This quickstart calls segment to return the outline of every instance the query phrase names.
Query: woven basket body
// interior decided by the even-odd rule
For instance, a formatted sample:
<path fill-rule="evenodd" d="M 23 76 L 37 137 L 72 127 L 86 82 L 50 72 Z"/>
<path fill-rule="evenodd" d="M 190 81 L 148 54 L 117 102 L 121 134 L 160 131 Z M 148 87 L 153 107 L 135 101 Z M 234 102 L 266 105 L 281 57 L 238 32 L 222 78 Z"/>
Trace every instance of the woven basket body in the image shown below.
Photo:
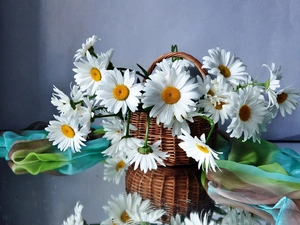
<path fill-rule="evenodd" d="M 172 131 L 165 128 L 160 124 L 156 124 L 156 118 L 151 118 L 150 127 L 148 138 L 150 144 L 162 139 L 161 150 L 168 153 L 169 157 L 164 162 L 167 167 L 159 166 L 157 170 L 152 170 L 145 173 L 139 169 L 134 170 L 133 165 L 129 167 L 126 173 L 126 191 L 129 193 L 137 192 L 145 199 L 150 199 L 155 207 L 165 209 L 167 213 L 166 217 L 161 220 L 168 222 L 169 218 L 177 213 L 187 215 L 192 211 L 198 212 L 211 210 L 214 206 L 213 202 L 208 196 L 200 181 L 202 171 L 198 169 L 198 164 L 191 158 L 187 157 L 185 152 L 177 145 L 182 141 L 172 136 Z M 206 71 L 202 67 L 201 63 L 192 56 L 182 52 L 166 53 L 155 60 L 148 70 L 149 75 L 153 71 L 157 63 L 165 58 L 174 57 L 182 57 L 192 62 L 200 72 L 202 76 L 206 76 Z M 137 127 L 139 130 L 131 132 L 135 137 L 144 139 L 146 131 L 147 121 L 147 113 L 143 112 L 136 112 L 131 115 L 130 123 Z M 191 135 L 200 137 L 204 132 L 207 136 L 211 128 L 207 120 L 200 118 L 193 118 L 194 122 L 189 124 Z M 217 133 L 216 128 L 212 134 L 209 144 L 213 149 L 216 145 Z"/>

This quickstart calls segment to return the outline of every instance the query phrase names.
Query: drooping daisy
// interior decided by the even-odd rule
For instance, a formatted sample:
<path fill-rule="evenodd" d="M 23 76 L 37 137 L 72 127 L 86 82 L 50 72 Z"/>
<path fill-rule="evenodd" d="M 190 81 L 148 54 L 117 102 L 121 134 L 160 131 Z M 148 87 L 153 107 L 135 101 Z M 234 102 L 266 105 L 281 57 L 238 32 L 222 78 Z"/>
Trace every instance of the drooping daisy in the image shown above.
<path fill-rule="evenodd" d="M 75 214 L 70 215 L 65 222 L 64 220 L 62 225 L 84 225 L 84 221 L 81 214 L 82 213 L 83 205 L 82 205 L 78 202 L 77 202 L 74 208 L 74 210 Z"/>
<path fill-rule="evenodd" d="M 190 128 L 188 122 L 189 122 L 193 123 L 194 121 L 193 117 L 201 116 L 204 115 L 196 112 L 197 109 L 194 107 L 191 112 L 187 113 L 187 117 L 182 121 L 181 122 L 176 119 L 176 117 L 173 117 L 173 118 L 169 124 L 164 124 L 164 128 L 166 128 L 170 130 L 172 130 L 172 136 L 178 136 L 182 134 L 181 130 L 183 129 L 184 130 L 188 133 L 190 133 Z"/>
<path fill-rule="evenodd" d="M 298 99 L 300 95 L 299 90 L 289 87 L 279 91 L 277 95 L 277 101 L 281 115 L 284 117 L 285 117 L 286 113 L 291 114 L 293 109 L 294 110 L 295 110 L 298 104 L 297 97 Z"/>
<path fill-rule="evenodd" d="M 102 121 L 102 124 L 104 128 L 105 133 L 103 137 L 111 141 L 112 144 L 116 142 L 121 140 L 121 139 L 125 134 L 125 130 L 124 121 L 119 118 L 115 117 L 110 117 L 112 118 L 107 118 L 107 119 Z"/>
<path fill-rule="evenodd" d="M 138 149 L 129 151 L 128 153 L 128 157 L 130 165 L 135 164 L 134 166 L 134 170 L 136 170 L 140 165 L 140 169 L 146 173 L 148 170 L 157 169 L 157 163 L 158 163 L 163 166 L 165 166 L 163 160 L 165 160 L 169 155 L 165 152 L 160 151 L 159 145 L 161 144 L 161 140 L 159 140 L 152 145 L 145 147 L 144 148 L 142 144 L 139 145 Z"/>
<path fill-rule="evenodd" d="M 77 61 L 81 58 L 85 56 L 88 51 L 92 48 L 93 48 L 94 44 L 99 40 L 100 40 L 97 36 L 93 35 L 93 36 L 87 39 L 86 38 L 86 42 L 82 44 L 82 48 L 81 48 L 77 50 L 75 55 L 74 56 L 75 61 Z"/>
<path fill-rule="evenodd" d="M 233 54 L 217 47 L 216 49 L 209 49 L 208 52 L 210 56 L 207 56 L 203 57 L 203 68 L 204 68 L 208 69 L 208 73 L 213 74 L 211 75 L 216 75 L 218 80 L 221 84 L 228 82 L 235 86 L 237 86 L 244 83 L 248 80 L 249 75 L 246 71 L 246 67 L 240 59 L 238 58 Z"/>
<path fill-rule="evenodd" d="M 112 157 L 114 158 L 110 158 L 106 159 L 104 166 L 105 167 L 104 171 L 104 175 L 103 179 L 106 180 L 115 182 L 118 185 L 121 178 L 124 174 L 129 165 L 128 164 L 126 159 L 125 158 L 117 157 Z"/>
<path fill-rule="evenodd" d="M 134 84 L 135 78 L 135 72 L 130 73 L 130 72 L 127 68 L 123 76 L 120 71 L 116 69 L 109 72 L 106 77 L 105 81 L 101 84 L 100 88 L 97 92 L 97 97 L 101 102 L 107 109 L 107 110 L 117 114 L 121 109 L 124 116 L 127 113 L 128 107 L 132 113 L 133 112 L 136 111 L 139 103 L 139 96 L 141 96 L 141 91 L 143 86 L 140 84 Z"/>
<path fill-rule="evenodd" d="M 179 75 L 174 68 L 171 68 L 170 73 L 166 73 L 163 77 L 161 74 L 155 73 L 149 76 L 151 78 L 146 81 L 144 90 L 145 92 L 142 99 L 143 104 L 143 108 L 153 107 L 150 112 L 150 117 L 156 117 L 157 123 L 162 123 L 169 124 L 174 116 L 175 116 L 178 121 L 182 122 L 183 118 L 187 118 L 187 113 L 191 111 L 191 107 L 195 106 L 195 100 L 199 98 L 200 94 L 197 88 L 197 84 L 189 76 L 186 71 L 182 71 Z"/>
<path fill-rule="evenodd" d="M 248 86 L 244 89 L 240 89 L 237 95 L 232 95 L 232 104 L 230 105 L 231 109 L 230 110 L 231 114 L 230 116 L 232 120 L 228 127 L 226 132 L 228 133 L 232 132 L 229 136 L 236 138 L 240 138 L 243 134 L 244 138 L 243 141 L 245 141 L 253 136 L 253 134 L 260 132 L 260 124 L 262 124 L 266 121 L 264 119 L 268 113 L 267 106 L 266 108 L 267 103 L 261 94 L 259 88 L 255 86 L 253 87 Z"/>
<path fill-rule="evenodd" d="M 93 58 L 89 52 L 86 53 L 87 59 L 88 61 L 82 59 L 78 62 L 74 62 L 74 65 L 77 67 L 72 70 L 76 73 L 74 76 L 76 83 L 79 85 L 82 92 L 86 91 L 86 94 L 91 96 L 94 95 L 99 86 L 100 82 L 104 79 L 105 74 L 107 71 L 106 69 L 109 63 L 109 62 L 108 58 L 100 57 L 102 58 Z"/>
<path fill-rule="evenodd" d="M 132 151 L 136 151 L 138 148 L 138 147 L 142 145 L 143 141 L 144 140 L 133 137 L 124 137 L 118 141 L 114 142 L 111 146 L 104 151 L 103 150 L 103 154 L 109 156 L 113 157 L 117 157 L 118 156 L 123 157 L 127 156 L 128 153 Z"/>
<path fill-rule="evenodd" d="M 209 168 L 210 169 L 216 172 L 215 168 L 218 167 L 215 161 L 215 159 L 219 159 L 218 154 L 222 154 L 218 152 L 217 152 L 209 147 L 205 142 L 206 142 L 205 136 L 204 132 L 201 136 L 199 140 L 199 138 L 195 136 L 194 138 L 189 134 L 186 131 L 182 130 L 183 135 L 178 136 L 178 138 L 182 140 L 184 142 L 179 143 L 179 145 L 186 153 L 188 157 L 192 157 L 198 162 L 198 166 L 199 170 L 200 168 L 203 164 L 206 164 L 202 167 L 204 168 L 204 166 L 207 173 Z"/>
<path fill-rule="evenodd" d="M 80 152 L 81 146 L 85 146 L 84 141 L 86 141 L 86 137 L 90 132 L 89 127 L 85 126 L 79 126 L 79 120 L 77 115 L 75 114 L 68 118 L 64 116 L 63 115 L 59 116 L 54 115 L 55 120 L 50 121 L 48 126 L 44 129 L 50 133 L 46 137 L 51 141 L 53 141 L 53 145 L 58 145 L 58 147 L 61 151 L 65 151 L 66 150 L 70 147 L 73 152 Z"/>
<path fill-rule="evenodd" d="M 119 225 L 120 224 L 125 224 L 132 223 L 132 219 L 129 215 L 129 211 L 131 216 L 135 213 L 138 207 L 140 212 L 147 212 L 150 208 L 150 202 L 151 201 L 147 200 L 142 201 L 142 197 L 137 193 L 136 192 L 132 194 L 131 193 L 127 194 L 121 194 L 117 197 L 111 196 L 112 200 L 107 202 L 109 206 L 103 206 L 104 211 L 112 218 L 113 218 L 115 223 Z"/>
<path fill-rule="evenodd" d="M 57 109 L 61 114 L 68 116 L 72 115 L 75 111 L 79 112 L 81 108 L 81 104 L 74 104 L 81 101 L 83 97 L 83 95 L 78 86 L 77 85 L 73 85 L 73 86 L 70 93 L 70 97 L 68 96 L 62 91 L 55 86 L 53 86 L 53 89 L 55 93 L 53 93 L 51 98 L 51 102 Z"/>
<path fill-rule="evenodd" d="M 202 219 L 200 218 L 198 213 L 196 212 L 191 212 L 189 216 L 189 218 L 186 218 L 184 219 L 185 225 L 208 225 L 208 215 L 206 212 Z"/>
<path fill-rule="evenodd" d="M 166 73 L 170 73 L 172 68 L 176 69 L 176 73 L 180 73 L 184 70 L 189 73 L 188 67 L 194 67 L 194 63 L 193 65 L 190 61 L 184 59 L 180 60 L 177 60 L 173 61 L 172 58 L 166 58 L 168 59 L 164 59 L 160 62 L 156 64 L 157 68 L 155 72 L 155 73 L 160 74 L 165 77 Z"/>
<path fill-rule="evenodd" d="M 273 63 L 272 62 L 271 66 L 264 64 L 261 66 L 267 67 L 270 73 L 270 77 L 267 81 L 265 86 L 265 90 L 268 96 L 269 101 L 269 105 L 268 106 L 274 105 L 275 104 L 278 108 L 278 104 L 276 99 L 277 97 L 276 89 L 280 87 L 280 80 L 282 76 L 281 75 L 280 70 L 280 66 L 277 70 L 275 67 L 275 64 Z"/>

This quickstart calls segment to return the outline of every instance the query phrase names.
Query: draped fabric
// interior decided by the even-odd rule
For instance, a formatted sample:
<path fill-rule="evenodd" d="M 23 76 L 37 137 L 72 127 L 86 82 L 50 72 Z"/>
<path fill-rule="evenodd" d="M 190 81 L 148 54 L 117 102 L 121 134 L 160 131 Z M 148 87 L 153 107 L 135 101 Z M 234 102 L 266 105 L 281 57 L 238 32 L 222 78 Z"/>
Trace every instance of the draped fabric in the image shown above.
<path fill-rule="evenodd" d="M 274 224 L 300 224 L 300 213 L 298 208 L 300 207 L 300 157 L 298 153 L 291 149 L 287 148 L 280 149 L 274 144 L 264 140 L 254 143 L 250 140 L 243 142 L 238 139 L 223 138 L 219 135 L 217 151 L 222 152 L 221 159 L 217 161 L 220 171 L 215 172 L 209 171 L 206 175 L 206 187 L 209 195 L 217 203 L 237 207 L 256 214 Z"/>
<path fill-rule="evenodd" d="M 63 151 L 58 150 L 56 146 L 53 146 L 51 142 L 46 138 L 48 133 L 44 130 L 27 130 L 23 131 L 15 132 L 10 131 L 4 132 L 0 138 L 0 157 L 4 158 L 7 160 L 10 167 L 15 174 L 21 174 L 28 173 L 34 175 L 44 172 L 65 175 L 70 175 L 78 173 L 87 169 L 104 160 L 105 158 L 102 152 L 109 146 L 110 142 L 103 138 L 99 138 L 92 140 L 86 142 L 86 146 L 81 147 L 81 152 L 73 153 L 70 149 Z"/>

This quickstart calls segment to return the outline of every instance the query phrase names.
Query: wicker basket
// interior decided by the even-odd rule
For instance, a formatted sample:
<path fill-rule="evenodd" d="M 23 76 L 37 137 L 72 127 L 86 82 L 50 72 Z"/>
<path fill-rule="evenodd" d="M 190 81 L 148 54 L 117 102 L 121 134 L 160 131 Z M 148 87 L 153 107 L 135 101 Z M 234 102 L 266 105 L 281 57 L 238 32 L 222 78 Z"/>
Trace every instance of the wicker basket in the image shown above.
<path fill-rule="evenodd" d="M 164 162 L 166 166 L 171 166 L 186 165 L 195 163 L 194 159 L 187 157 L 185 151 L 181 149 L 178 145 L 181 141 L 175 137 L 172 136 L 172 131 L 168 129 L 163 127 L 163 125 L 156 125 L 156 118 L 151 118 L 150 127 L 148 138 L 149 142 L 153 144 L 155 141 L 162 140 L 161 147 L 162 151 L 167 152 L 169 156 Z M 202 68 L 202 64 L 194 57 L 186 53 L 182 52 L 171 52 L 162 55 L 155 60 L 148 69 L 148 72 L 150 75 L 155 68 L 158 62 L 159 62 L 166 58 L 176 57 L 180 57 L 190 61 L 194 64 L 203 77 L 207 74 L 206 70 Z M 131 116 L 131 123 L 139 129 L 132 132 L 132 135 L 138 138 L 144 139 L 146 131 L 147 123 L 147 112 L 134 112 Z M 211 127 L 208 121 L 200 117 L 198 118 L 194 118 L 194 122 L 189 124 L 192 136 L 199 136 L 204 133 L 205 133 L 207 137 Z M 216 125 L 208 144 L 211 148 L 216 148 L 217 131 L 217 127 Z"/>
<path fill-rule="evenodd" d="M 145 199 L 150 199 L 154 206 L 160 208 L 164 208 L 167 213 L 167 217 L 163 218 L 163 222 L 167 222 L 171 216 L 177 213 L 186 215 L 193 210 L 198 212 L 211 210 L 214 206 L 213 202 L 208 196 L 205 190 L 200 183 L 200 178 L 201 170 L 198 170 L 198 164 L 191 158 L 187 157 L 185 151 L 181 149 L 178 145 L 180 141 L 177 137 L 173 137 L 171 131 L 161 125 L 156 125 L 156 118 L 151 118 L 150 127 L 148 139 L 151 144 L 158 140 L 162 140 L 161 147 L 162 151 L 168 152 L 169 157 L 164 161 L 166 167 L 159 166 L 157 170 L 149 171 L 145 173 L 139 169 L 135 170 L 130 166 L 126 173 L 126 191 L 132 193 L 137 192 Z M 166 58 L 175 57 L 182 57 L 192 62 L 200 72 L 203 77 L 206 73 L 201 64 L 195 57 L 183 52 L 167 53 L 157 58 L 147 70 L 150 75 L 155 68 L 157 63 Z M 147 114 L 144 112 L 136 112 L 131 115 L 131 123 L 139 129 L 131 133 L 136 137 L 143 139 L 146 133 L 147 119 Z M 200 118 L 194 118 L 194 123 L 189 123 L 192 136 L 200 136 L 203 132 L 207 136 L 211 128 L 207 120 Z M 217 132 L 216 127 L 212 134 L 209 144 L 213 149 L 216 146 Z"/>

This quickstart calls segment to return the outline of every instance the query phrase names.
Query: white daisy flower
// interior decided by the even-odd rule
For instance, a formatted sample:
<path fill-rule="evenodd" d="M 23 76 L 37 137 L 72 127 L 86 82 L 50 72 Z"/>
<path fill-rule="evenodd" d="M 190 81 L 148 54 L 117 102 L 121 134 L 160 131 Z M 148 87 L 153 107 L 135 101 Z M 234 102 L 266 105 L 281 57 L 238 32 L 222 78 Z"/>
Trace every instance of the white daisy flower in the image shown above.
<path fill-rule="evenodd" d="M 155 72 L 155 73 L 160 74 L 164 77 L 166 73 L 170 73 L 172 68 L 174 68 L 178 74 L 182 72 L 184 69 L 189 75 L 189 70 L 186 68 L 190 67 L 194 67 L 194 64 L 187 60 L 186 59 L 178 60 L 173 61 L 172 58 L 166 58 L 168 59 L 164 59 L 160 62 L 156 64 L 157 68 Z"/>
<path fill-rule="evenodd" d="M 99 85 L 104 78 L 107 71 L 106 69 L 109 63 L 109 62 L 108 58 L 100 57 L 102 58 L 93 58 L 89 52 L 86 53 L 86 54 L 88 61 L 82 59 L 78 62 L 74 62 L 74 65 L 77 67 L 72 70 L 76 73 L 74 76 L 76 83 L 79 85 L 82 92 L 86 91 L 86 94 L 91 96 L 95 94 L 96 90 L 98 90 Z"/>
<path fill-rule="evenodd" d="M 170 219 L 170 225 L 184 225 L 184 223 L 181 219 L 181 216 L 178 214 L 176 214 L 175 217 L 173 215 Z"/>
<path fill-rule="evenodd" d="M 226 84 L 222 85 L 215 79 L 211 80 L 210 87 L 202 100 L 201 98 L 198 102 L 198 106 L 199 108 L 203 108 L 206 113 L 210 115 L 210 116 L 214 122 L 214 123 L 218 123 L 220 120 L 222 125 L 224 123 L 229 117 L 230 109 L 229 105 L 231 104 L 231 95 L 235 94 L 235 92 L 229 92 L 232 90 L 230 85 Z M 206 90 L 208 89 L 206 86 Z"/>
<path fill-rule="evenodd" d="M 78 86 L 76 85 L 74 85 L 71 90 L 70 95 L 71 98 L 70 98 L 55 86 L 53 86 L 53 89 L 55 93 L 53 93 L 51 98 L 51 102 L 57 109 L 61 114 L 68 116 L 72 115 L 76 110 L 77 112 L 81 110 L 81 104 L 74 104 L 80 102 L 82 102 L 81 101 L 83 97 L 83 93 L 80 91 Z"/>
<path fill-rule="evenodd" d="M 112 144 L 118 141 L 120 141 L 125 134 L 126 130 L 126 126 L 124 126 L 124 121 L 116 117 L 110 117 L 112 118 L 108 118 L 102 121 L 102 123 L 105 133 L 103 137 L 111 141 Z"/>
<path fill-rule="evenodd" d="M 77 61 L 81 58 L 84 57 L 90 48 L 93 48 L 94 44 L 99 40 L 100 40 L 97 36 L 93 35 L 93 36 L 87 39 L 86 38 L 86 42 L 82 44 L 82 48 L 81 48 L 77 50 L 75 55 L 74 56 L 75 61 Z"/>
<path fill-rule="evenodd" d="M 104 175 L 103 179 L 105 180 L 112 181 L 118 185 L 121 178 L 124 174 L 128 167 L 129 166 L 126 159 L 119 157 L 112 157 L 114 158 L 110 158 L 106 159 L 104 166 Z"/>
<path fill-rule="evenodd" d="M 189 216 L 189 218 L 186 218 L 184 219 L 185 225 L 206 225 L 210 224 L 208 222 L 208 215 L 206 212 L 202 219 L 200 218 L 198 213 L 196 212 L 191 212 Z"/>
<path fill-rule="evenodd" d="M 141 139 L 140 139 L 133 137 L 124 137 L 120 140 L 115 142 L 108 148 L 104 151 L 103 150 L 103 154 L 108 155 L 106 156 L 116 157 L 118 156 L 123 157 L 127 156 L 128 152 L 135 151 L 141 146 L 144 141 Z"/>
<path fill-rule="evenodd" d="M 147 200 L 142 201 L 142 197 L 137 193 L 136 192 L 132 194 L 131 193 L 127 194 L 121 194 L 117 197 L 111 196 L 112 200 L 113 201 L 108 201 L 108 206 L 103 206 L 104 211 L 112 218 L 114 219 L 114 223 L 118 224 L 129 224 L 133 222 L 131 217 L 129 215 L 129 211 L 131 216 L 134 216 L 135 213 L 137 208 L 139 208 L 139 212 L 147 212 L 150 208 L 150 202 L 151 201 Z"/>
<path fill-rule="evenodd" d="M 246 71 L 246 67 L 240 59 L 238 58 L 233 54 L 229 52 L 227 52 L 223 49 L 217 48 L 215 49 L 209 49 L 208 52 L 210 56 L 207 56 L 203 57 L 203 68 L 208 69 L 208 73 L 213 74 L 211 75 L 216 75 L 218 80 L 221 84 L 228 82 L 233 85 L 237 86 L 240 84 L 245 83 L 248 79 L 249 75 Z"/>
<path fill-rule="evenodd" d="M 278 104 L 276 99 L 277 97 L 276 89 L 280 87 L 280 83 L 281 73 L 279 77 L 278 73 L 280 72 L 280 67 L 279 69 L 275 69 L 275 64 L 273 63 L 272 62 L 271 67 L 265 64 L 264 64 L 261 66 L 267 67 L 270 73 L 270 77 L 267 81 L 265 86 L 265 90 L 268 96 L 269 101 L 269 105 L 267 106 L 276 105 L 278 108 Z"/>
<path fill-rule="evenodd" d="M 164 124 L 164 128 L 166 128 L 170 130 L 172 130 L 172 135 L 173 137 L 177 135 L 178 136 L 182 134 L 181 130 L 183 129 L 184 130 L 188 133 L 190 133 L 190 128 L 188 122 L 189 122 L 193 123 L 194 121 L 193 117 L 199 116 L 203 116 L 203 114 L 199 113 L 196 112 L 196 108 L 194 107 L 191 112 L 187 113 L 187 117 L 182 121 L 181 122 L 176 119 L 176 117 L 173 117 L 173 118 L 169 124 Z"/>
<path fill-rule="evenodd" d="M 48 126 L 44 129 L 50 133 L 46 137 L 51 141 L 53 141 L 53 145 L 58 145 L 58 147 L 61 151 L 65 151 L 66 150 L 70 147 L 73 152 L 80 152 L 81 146 L 85 146 L 84 141 L 86 141 L 86 137 L 90 132 L 89 128 L 85 126 L 80 127 L 79 124 L 79 120 L 77 115 L 74 115 L 69 118 L 62 116 L 58 116 L 54 115 L 55 120 L 50 121 Z"/>
<path fill-rule="evenodd" d="M 191 111 L 191 107 L 195 106 L 194 100 L 199 98 L 200 94 L 197 88 L 197 84 L 189 76 L 186 71 L 181 71 L 183 73 L 177 74 L 175 69 L 171 67 L 170 73 L 166 72 L 163 77 L 161 74 L 155 73 L 149 76 L 150 79 L 146 81 L 144 90 L 145 92 L 142 99 L 143 104 L 143 108 L 153 107 L 150 112 L 150 117 L 156 117 L 157 123 L 162 123 L 169 124 L 174 116 L 175 116 L 178 121 L 182 122 L 183 118 L 187 118 L 187 113 Z"/>
<path fill-rule="evenodd" d="M 280 112 L 283 117 L 285 117 L 286 113 L 291 114 L 293 109 L 294 110 L 295 110 L 298 104 L 297 97 L 298 99 L 300 95 L 299 90 L 289 87 L 279 91 L 277 95 L 277 100 L 279 107 Z"/>
<path fill-rule="evenodd" d="M 215 168 L 218 167 L 215 161 L 215 159 L 219 159 L 218 154 L 222 154 L 219 152 L 217 152 L 210 148 L 206 143 L 205 134 L 203 133 L 200 138 L 199 140 L 199 138 L 195 136 L 194 138 L 189 134 L 186 131 L 182 130 L 183 135 L 178 136 L 178 138 L 184 141 L 178 144 L 186 153 L 188 157 L 191 157 L 195 159 L 198 163 L 199 170 L 201 166 L 205 163 L 205 169 L 207 173 L 209 168 L 210 169 L 216 172 Z"/>
<path fill-rule="evenodd" d="M 260 124 L 262 124 L 266 121 L 264 119 L 268 113 L 266 105 L 267 104 L 263 97 L 260 93 L 259 87 L 251 87 L 249 86 L 244 89 L 240 89 L 237 95 L 232 95 L 232 104 L 230 105 L 231 109 L 230 108 L 231 113 L 230 117 L 232 118 L 231 122 L 227 128 L 227 133 L 232 132 L 229 137 L 239 138 L 243 135 L 244 137 L 243 142 L 250 138 L 256 133 L 260 133 Z"/>
<path fill-rule="evenodd" d="M 121 109 L 124 116 L 127 113 L 128 107 L 132 113 L 133 112 L 136 111 L 139 103 L 139 96 L 141 96 L 141 91 L 143 87 L 141 84 L 134 84 L 135 78 L 135 72 L 130 73 L 130 72 L 127 68 L 123 76 L 120 71 L 116 69 L 108 73 L 105 81 L 101 84 L 100 88 L 97 92 L 97 99 L 101 101 L 101 102 L 107 109 L 107 110 L 117 114 Z"/>
<path fill-rule="evenodd" d="M 84 221 L 81 214 L 82 213 L 83 205 L 82 205 L 78 202 L 77 202 L 74 208 L 74 210 L 75 214 L 70 215 L 65 222 L 64 220 L 62 225 L 84 225 Z"/>
<path fill-rule="evenodd" d="M 145 147 L 144 148 L 142 142 L 139 146 L 138 149 L 134 150 L 130 150 L 128 153 L 128 158 L 130 165 L 135 164 L 134 169 L 135 171 L 140 165 L 140 169 L 146 173 L 148 170 L 157 169 L 157 163 L 158 163 L 163 166 L 165 166 L 163 160 L 165 160 L 169 155 L 165 152 L 160 151 L 159 145 L 161 144 L 161 140 L 159 140 L 152 145 Z"/>

